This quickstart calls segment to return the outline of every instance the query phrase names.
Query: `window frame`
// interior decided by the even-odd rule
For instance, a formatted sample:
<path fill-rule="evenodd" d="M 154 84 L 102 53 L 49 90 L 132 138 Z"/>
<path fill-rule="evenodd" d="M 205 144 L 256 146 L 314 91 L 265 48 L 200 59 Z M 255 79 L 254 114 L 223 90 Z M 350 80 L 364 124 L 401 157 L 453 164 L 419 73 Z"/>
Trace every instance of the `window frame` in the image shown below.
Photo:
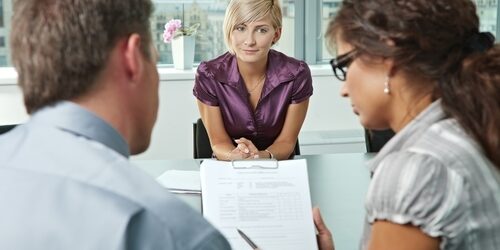
<path fill-rule="evenodd" d="M 294 57 L 305 61 L 310 65 L 320 65 L 327 64 L 329 58 L 323 58 L 323 47 L 321 43 L 323 42 L 321 31 L 322 31 L 322 16 L 323 0 L 299 0 L 295 0 L 294 12 Z M 500 34 L 500 0 L 497 0 L 496 19 L 496 38 L 499 42 Z M 172 68 L 173 64 L 158 64 L 158 68 L 167 67 Z M 5 5 L 2 5 L 3 13 L 6 10 Z M 193 66 L 194 67 L 198 66 L 199 62 L 195 62 Z M 8 25 L 10 22 L 4 22 L 4 25 Z M 6 40 L 6 44 L 5 48 L 9 47 Z M 1 68 L 13 68 L 11 67 L 0 67 Z M 6 27 L 1 28 L 5 29 Z"/>
<path fill-rule="evenodd" d="M 496 15 L 497 13 L 496 20 L 496 41 L 499 41 L 500 31 L 500 0 L 497 0 L 497 10 Z"/>

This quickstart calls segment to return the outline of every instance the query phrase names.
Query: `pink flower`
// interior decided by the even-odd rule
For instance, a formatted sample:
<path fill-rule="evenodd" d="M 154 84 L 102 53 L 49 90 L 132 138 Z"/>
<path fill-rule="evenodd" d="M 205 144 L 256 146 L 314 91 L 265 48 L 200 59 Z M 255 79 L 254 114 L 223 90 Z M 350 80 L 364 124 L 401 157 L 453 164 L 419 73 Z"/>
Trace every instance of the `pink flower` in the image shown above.
<path fill-rule="evenodd" d="M 199 24 L 195 24 L 191 26 L 186 28 L 182 28 L 182 24 L 181 20 L 177 19 L 172 19 L 167 23 L 165 24 L 163 36 L 163 40 L 165 43 L 169 43 L 175 38 L 179 36 L 190 36 L 195 34 L 199 26 Z"/>
<path fill-rule="evenodd" d="M 174 37 L 177 30 L 181 28 L 182 26 L 181 20 L 177 19 L 172 19 L 166 24 L 165 25 L 165 29 L 163 35 L 163 39 L 165 43 L 170 43 Z"/>

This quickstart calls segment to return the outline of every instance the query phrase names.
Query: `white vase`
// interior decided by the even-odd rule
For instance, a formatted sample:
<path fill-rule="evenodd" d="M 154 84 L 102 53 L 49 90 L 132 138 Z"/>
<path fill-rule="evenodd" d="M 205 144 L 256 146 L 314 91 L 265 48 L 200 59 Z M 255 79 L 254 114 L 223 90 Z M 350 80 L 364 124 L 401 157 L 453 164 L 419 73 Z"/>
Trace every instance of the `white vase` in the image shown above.
<path fill-rule="evenodd" d="M 180 36 L 173 39 L 171 43 L 172 47 L 172 52 L 174 67 L 176 69 L 183 70 L 192 68 L 194 60 L 195 40 L 195 36 Z"/>

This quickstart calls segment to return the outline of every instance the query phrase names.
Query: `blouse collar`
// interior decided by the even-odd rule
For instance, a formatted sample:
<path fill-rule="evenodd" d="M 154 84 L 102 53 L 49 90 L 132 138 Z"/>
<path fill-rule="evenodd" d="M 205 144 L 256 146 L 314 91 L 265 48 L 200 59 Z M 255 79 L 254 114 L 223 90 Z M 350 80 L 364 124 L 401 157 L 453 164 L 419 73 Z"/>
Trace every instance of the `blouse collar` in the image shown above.
<path fill-rule="evenodd" d="M 414 119 L 409 123 L 390 140 L 387 143 L 377 154 L 373 159 L 368 162 L 368 167 L 373 174 L 377 167 L 382 161 L 386 156 L 394 152 L 400 151 L 409 147 L 413 145 L 429 127 L 440 120 L 444 119 L 446 116 L 442 108 L 440 98 L 432 103 L 425 109 Z"/>

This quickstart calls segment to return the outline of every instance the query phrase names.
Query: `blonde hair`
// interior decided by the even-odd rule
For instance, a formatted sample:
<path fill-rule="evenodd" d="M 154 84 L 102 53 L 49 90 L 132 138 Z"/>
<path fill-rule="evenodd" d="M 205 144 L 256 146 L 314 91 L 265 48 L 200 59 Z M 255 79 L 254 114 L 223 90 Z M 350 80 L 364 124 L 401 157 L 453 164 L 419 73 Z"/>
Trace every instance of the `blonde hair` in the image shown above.
<path fill-rule="evenodd" d="M 282 15 L 281 6 L 278 0 L 231 0 L 226 11 L 223 27 L 225 44 L 231 54 L 235 54 L 230 41 L 232 32 L 237 25 L 254 22 L 262 19 L 269 15 L 270 15 L 273 27 L 273 28 L 277 29 L 282 27 Z"/>

